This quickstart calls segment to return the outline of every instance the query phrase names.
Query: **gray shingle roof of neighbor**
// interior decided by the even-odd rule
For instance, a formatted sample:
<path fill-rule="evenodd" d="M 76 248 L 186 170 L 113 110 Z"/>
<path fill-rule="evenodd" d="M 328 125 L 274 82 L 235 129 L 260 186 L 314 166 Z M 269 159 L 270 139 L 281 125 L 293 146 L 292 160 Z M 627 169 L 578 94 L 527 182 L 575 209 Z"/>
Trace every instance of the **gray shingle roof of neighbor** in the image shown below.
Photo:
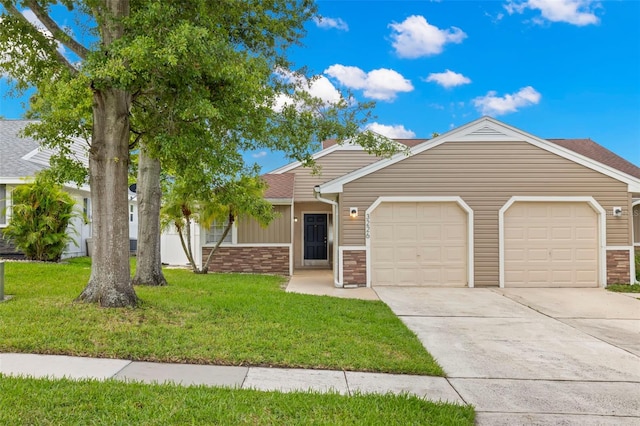
<path fill-rule="evenodd" d="M 31 138 L 24 138 L 19 135 L 26 125 L 33 121 L 24 120 L 0 120 L 0 178 L 16 178 L 32 176 L 38 171 L 47 167 L 22 158 L 37 149 L 40 145 L 37 141 Z"/>
<path fill-rule="evenodd" d="M 35 173 L 48 167 L 50 158 L 54 150 L 46 148 L 41 148 L 38 141 L 30 137 L 26 137 L 19 135 L 28 124 L 34 123 L 37 121 L 23 120 L 0 120 L 0 178 L 17 178 L 33 176 Z M 87 145 L 85 142 L 79 139 L 73 139 L 71 149 L 75 157 L 88 166 Z"/>

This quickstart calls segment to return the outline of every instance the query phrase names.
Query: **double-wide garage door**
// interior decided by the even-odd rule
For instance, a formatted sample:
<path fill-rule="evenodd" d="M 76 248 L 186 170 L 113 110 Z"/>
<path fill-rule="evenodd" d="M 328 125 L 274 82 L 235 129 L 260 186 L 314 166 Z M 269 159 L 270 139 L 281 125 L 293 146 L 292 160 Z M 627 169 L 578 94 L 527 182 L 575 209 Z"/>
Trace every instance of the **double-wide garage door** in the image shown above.
<path fill-rule="evenodd" d="M 372 213 L 370 219 L 371 278 L 372 285 L 453 286 L 458 287 L 467 286 L 467 259 L 468 255 L 467 228 L 467 214 L 456 202 L 382 202 Z"/>
<path fill-rule="evenodd" d="M 504 287 L 598 287 L 598 215 L 587 202 L 516 202 L 505 211 L 504 220 Z"/>

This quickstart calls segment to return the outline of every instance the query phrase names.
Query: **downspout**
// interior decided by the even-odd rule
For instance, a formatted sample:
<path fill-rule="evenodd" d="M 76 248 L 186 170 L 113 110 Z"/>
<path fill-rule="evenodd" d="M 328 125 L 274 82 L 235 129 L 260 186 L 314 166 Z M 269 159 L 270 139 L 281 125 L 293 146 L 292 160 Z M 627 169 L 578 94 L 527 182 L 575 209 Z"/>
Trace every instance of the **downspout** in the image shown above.
<path fill-rule="evenodd" d="M 320 188 L 318 184 L 314 188 L 314 196 L 318 201 L 323 202 L 329 204 L 333 206 L 332 213 L 333 211 L 333 230 L 334 234 L 333 243 L 333 260 L 334 286 L 337 288 L 343 288 L 343 283 L 339 282 L 338 270 L 339 264 L 339 252 L 338 248 L 339 242 L 338 238 L 339 238 L 338 232 L 339 226 L 339 207 L 338 202 L 325 198 L 320 195 Z"/>

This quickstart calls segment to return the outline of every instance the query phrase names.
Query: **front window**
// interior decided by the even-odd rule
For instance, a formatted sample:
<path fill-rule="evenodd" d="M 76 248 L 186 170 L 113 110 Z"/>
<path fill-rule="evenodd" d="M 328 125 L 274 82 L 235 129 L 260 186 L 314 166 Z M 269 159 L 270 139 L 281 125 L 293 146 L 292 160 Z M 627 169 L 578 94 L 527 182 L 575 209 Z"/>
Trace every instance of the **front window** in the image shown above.
<path fill-rule="evenodd" d="M 220 222 L 222 221 L 216 221 L 210 227 L 206 234 L 206 244 L 216 244 L 221 238 L 228 223 L 228 221 Z M 229 230 L 228 234 L 223 241 L 223 243 L 232 243 L 232 230 Z"/>
<path fill-rule="evenodd" d="M 6 208 L 7 204 L 6 197 L 6 185 L 4 184 L 0 184 L 0 225 L 6 225 Z"/>

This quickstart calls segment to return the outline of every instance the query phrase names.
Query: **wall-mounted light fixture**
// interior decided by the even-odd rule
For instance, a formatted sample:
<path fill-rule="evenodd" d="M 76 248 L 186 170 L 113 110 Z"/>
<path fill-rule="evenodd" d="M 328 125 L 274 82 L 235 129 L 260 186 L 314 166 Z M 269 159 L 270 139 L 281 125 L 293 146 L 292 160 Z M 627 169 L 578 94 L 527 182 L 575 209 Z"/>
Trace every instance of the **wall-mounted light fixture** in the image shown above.
<path fill-rule="evenodd" d="M 613 207 L 613 216 L 619 217 L 622 216 L 622 207 Z"/>
<path fill-rule="evenodd" d="M 358 208 L 356 207 L 350 207 L 349 211 L 350 217 L 354 218 L 358 217 Z"/>
<path fill-rule="evenodd" d="M 294 222 L 298 222 L 298 217 L 294 217 Z"/>

